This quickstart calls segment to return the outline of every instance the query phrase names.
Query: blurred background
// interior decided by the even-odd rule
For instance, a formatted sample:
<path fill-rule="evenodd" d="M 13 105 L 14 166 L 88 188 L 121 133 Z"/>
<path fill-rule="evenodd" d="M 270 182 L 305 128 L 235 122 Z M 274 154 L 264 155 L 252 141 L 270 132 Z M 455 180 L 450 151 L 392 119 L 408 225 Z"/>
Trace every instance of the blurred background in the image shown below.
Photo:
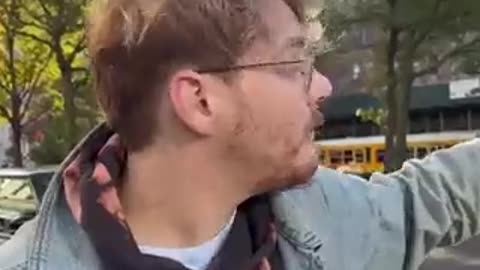
<path fill-rule="evenodd" d="M 368 176 L 374 172 L 389 172 L 400 168 L 403 161 L 409 158 L 421 158 L 430 153 L 476 137 L 480 128 L 480 0 L 309 0 L 308 14 L 317 69 L 330 78 L 334 86 L 334 95 L 323 108 L 327 121 L 326 127 L 318 131 L 316 138 L 322 164 L 345 172 Z M 95 100 L 85 41 L 85 16 L 89 0 L 2 0 L 0 4 L 0 166 L 4 168 L 26 168 L 20 179 L 33 179 L 41 166 L 58 164 L 86 133 L 103 119 Z M 455 250 L 436 250 L 423 269 L 478 269 L 479 262 L 474 258 L 480 246 L 473 241 Z M 0 171 L 0 195 L 6 183 L 18 172 Z M 31 193 L 38 193 L 32 184 Z"/>

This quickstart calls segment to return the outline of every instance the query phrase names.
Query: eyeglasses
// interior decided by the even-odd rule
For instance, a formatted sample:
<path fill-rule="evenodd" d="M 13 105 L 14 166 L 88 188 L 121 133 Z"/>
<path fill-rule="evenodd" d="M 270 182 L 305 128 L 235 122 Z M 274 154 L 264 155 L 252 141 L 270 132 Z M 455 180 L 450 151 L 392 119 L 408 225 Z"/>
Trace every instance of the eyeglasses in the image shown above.
<path fill-rule="evenodd" d="M 305 64 L 302 68 L 301 75 L 305 77 L 304 84 L 304 91 L 309 92 L 311 85 L 313 77 L 314 67 L 312 59 L 304 59 L 302 60 L 281 61 L 277 62 L 265 62 L 252 64 L 229 66 L 228 67 L 210 68 L 201 69 L 195 70 L 199 73 L 221 73 L 226 72 L 237 71 L 245 69 L 249 69 L 267 67 L 272 67 L 285 65 L 300 64 Z"/>

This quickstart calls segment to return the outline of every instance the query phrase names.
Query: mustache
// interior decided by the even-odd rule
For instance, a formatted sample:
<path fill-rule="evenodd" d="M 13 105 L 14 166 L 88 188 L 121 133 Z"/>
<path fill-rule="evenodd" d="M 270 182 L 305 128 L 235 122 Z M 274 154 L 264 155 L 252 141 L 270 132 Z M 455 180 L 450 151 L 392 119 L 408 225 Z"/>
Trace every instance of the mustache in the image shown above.
<path fill-rule="evenodd" d="M 323 104 L 325 100 L 326 99 L 322 97 L 316 100 L 312 100 L 309 104 L 311 110 L 312 128 L 315 129 L 322 127 L 325 123 L 325 117 L 320 108 Z"/>
<path fill-rule="evenodd" d="M 314 128 L 318 128 L 322 127 L 325 123 L 325 117 L 323 113 L 317 109 L 313 110 L 312 111 L 312 124 Z"/>

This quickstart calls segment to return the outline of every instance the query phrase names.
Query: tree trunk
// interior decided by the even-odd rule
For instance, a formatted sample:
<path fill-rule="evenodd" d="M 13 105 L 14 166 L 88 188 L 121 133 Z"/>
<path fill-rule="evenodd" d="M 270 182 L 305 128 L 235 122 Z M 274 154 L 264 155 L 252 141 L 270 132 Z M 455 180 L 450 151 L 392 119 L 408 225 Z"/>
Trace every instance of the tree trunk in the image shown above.
<path fill-rule="evenodd" d="M 10 96 L 11 102 L 11 115 L 10 124 L 12 133 L 13 157 L 14 167 L 23 167 L 22 139 L 23 132 L 22 127 L 22 120 L 20 111 L 21 107 L 21 100 L 18 93 L 17 89 L 12 89 Z"/>
<path fill-rule="evenodd" d="M 397 120 L 396 113 L 397 113 L 396 106 L 394 91 L 396 89 L 391 89 L 389 85 L 387 90 L 385 104 L 388 109 L 386 122 L 387 128 L 386 126 L 385 143 L 385 153 L 384 168 L 385 172 L 392 172 L 395 168 L 394 160 L 395 154 L 395 146 L 396 124 L 396 118 Z"/>
<path fill-rule="evenodd" d="M 395 156 L 393 164 L 395 169 L 400 169 L 408 157 L 408 148 L 407 139 L 409 123 L 409 114 L 411 90 L 414 78 L 413 64 L 414 60 L 415 49 L 412 44 L 407 44 L 404 51 L 399 54 L 399 66 L 397 73 L 398 82 L 395 94 L 395 99 L 397 103 L 396 108 L 396 125 L 395 136 L 396 138 L 394 154 Z M 411 40 L 414 39 L 407 36 L 406 40 Z"/>
<path fill-rule="evenodd" d="M 396 169 L 395 162 L 395 142 L 397 111 L 395 97 L 395 91 L 397 83 L 395 68 L 395 61 L 398 48 L 399 30 L 394 27 L 390 30 L 389 38 L 386 49 L 386 60 L 387 72 L 386 77 L 388 82 L 386 91 L 385 102 L 387 113 L 385 141 L 385 149 L 384 168 L 385 172 L 390 172 Z M 393 6 L 396 3 L 392 3 Z"/>
<path fill-rule="evenodd" d="M 20 110 L 22 101 L 18 92 L 19 91 L 17 83 L 17 75 L 15 67 L 15 34 L 14 29 L 16 25 L 14 19 L 17 15 L 17 2 L 14 0 L 10 4 L 10 9 L 8 15 L 8 21 L 10 25 L 6 26 L 8 28 L 6 32 L 6 48 L 8 52 L 8 67 L 11 87 L 9 91 L 10 105 L 11 115 L 3 115 L 9 120 L 12 132 L 13 158 L 14 166 L 19 167 L 23 167 L 23 158 L 21 142 L 22 134 L 22 122 Z"/>
<path fill-rule="evenodd" d="M 68 138 L 68 145 L 71 150 L 76 144 L 78 133 L 77 135 L 76 120 L 76 110 L 74 102 L 74 91 L 72 81 L 72 76 L 71 71 L 69 68 L 62 76 L 62 92 L 65 104 L 66 127 Z"/>
<path fill-rule="evenodd" d="M 21 124 L 16 121 L 12 123 L 11 124 L 12 135 L 13 153 L 13 165 L 16 167 L 23 167 L 23 163 L 22 142 L 22 129 Z"/>
<path fill-rule="evenodd" d="M 407 158 L 407 137 L 409 122 L 409 105 L 408 92 L 410 91 L 410 87 L 407 83 L 401 82 L 397 88 L 397 101 L 396 120 L 395 141 L 393 153 L 394 153 L 394 158 L 392 162 L 392 169 L 397 170 L 401 168 L 403 163 Z"/>
<path fill-rule="evenodd" d="M 75 146 L 77 142 L 77 138 L 78 134 L 76 124 L 76 117 L 77 119 L 75 104 L 74 100 L 75 98 L 72 74 L 73 74 L 71 64 L 66 60 L 61 47 L 62 46 L 58 45 L 54 48 L 61 75 L 62 96 L 64 100 L 65 118 L 65 126 L 67 137 L 67 144 L 70 150 Z"/>

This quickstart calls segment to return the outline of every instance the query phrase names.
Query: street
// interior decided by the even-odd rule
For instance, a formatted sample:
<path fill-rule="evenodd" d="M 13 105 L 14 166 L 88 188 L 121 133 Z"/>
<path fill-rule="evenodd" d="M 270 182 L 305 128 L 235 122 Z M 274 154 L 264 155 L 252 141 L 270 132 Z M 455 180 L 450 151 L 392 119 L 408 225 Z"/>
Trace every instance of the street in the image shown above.
<path fill-rule="evenodd" d="M 5 242 L 10 236 L 4 233 L 1 233 L 0 231 L 0 245 L 4 243 L 2 242 Z"/>
<path fill-rule="evenodd" d="M 433 251 L 430 257 L 422 266 L 419 270 L 476 270 L 480 269 L 480 237 L 477 237 L 466 242 L 459 246 L 452 248 L 447 248 L 437 249 Z"/>

